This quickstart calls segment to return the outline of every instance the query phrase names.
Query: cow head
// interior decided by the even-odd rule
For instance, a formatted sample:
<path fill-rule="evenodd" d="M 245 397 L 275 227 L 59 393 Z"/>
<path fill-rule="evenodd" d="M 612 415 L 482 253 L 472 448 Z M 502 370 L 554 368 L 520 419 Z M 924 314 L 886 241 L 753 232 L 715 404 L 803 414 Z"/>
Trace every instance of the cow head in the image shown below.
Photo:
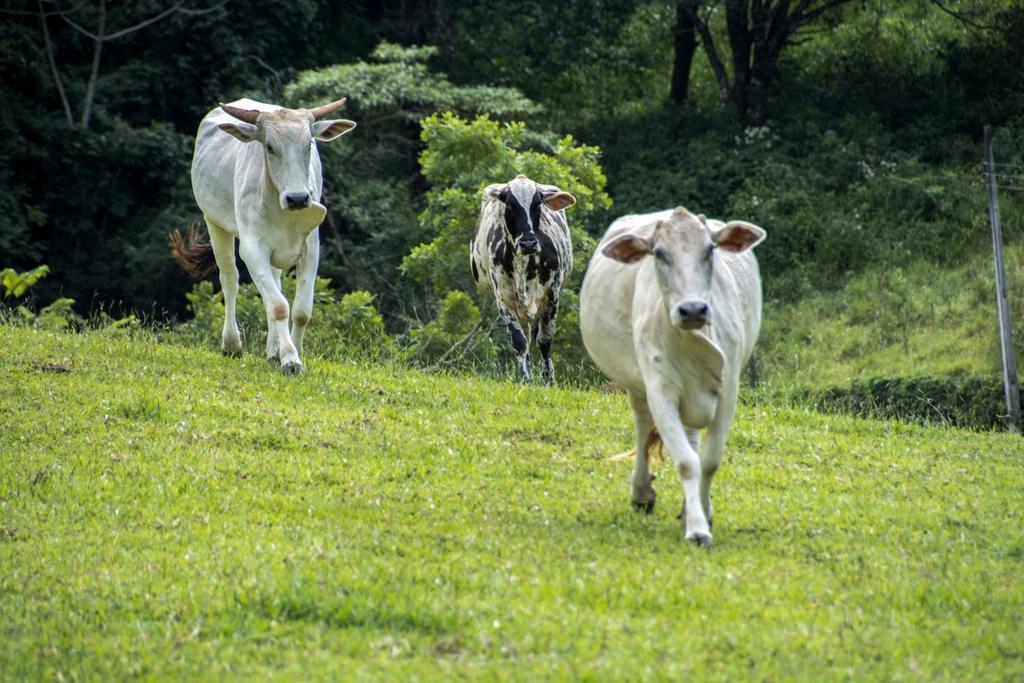
<path fill-rule="evenodd" d="M 313 189 L 310 179 L 310 160 L 315 141 L 331 141 L 352 130 L 356 124 L 349 120 L 324 118 L 344 105 L 346 97 L 332 103 L 312 109 L 279 109 L 271 111 L 258 111 L 221 104 L 221 109 L 238 120 L 218 125 L 223 130 L 245 143 L 262 143 L 266 169 L 270 180 L 279 193 L 279 203 L 283 210 L 306 209 L 320 198 L 311 196 Z"/>
<path fill-rule="evenodd" d="M 628 233 L 611 240 L 601 251 L 605 256 L 627 264 L 635 263 L 649 255 L 655 259 L 655 270 L 658 284 L 669 320 L 676 327 L 693 330 L 703 327 L 710 318 L 713 273 L 716 249 L 737 254 L 755 246 L 765 238 L 766 232 L 759 227 L 743 221 L 732 221 L 726 224 L 709 225 L 704 216 L 696 216 L 679 206 L 667 220 L 658 222 L 650 238 Z"/>
<path fill-rule="evenodd" d="M 541 207 L 542 203 L 552 210 L 558 211 L 574 204 L 576 198 L 554 186 L 537 184 L 524 175 L 519 175 L 507 184 L 488 187 L 487 193 L 501 201 L 505 206 L 504 210 L 506 238 L 520 254 L 528 255 L 536 253 L 539 249 L 537 232 L 539 228 Z"/>

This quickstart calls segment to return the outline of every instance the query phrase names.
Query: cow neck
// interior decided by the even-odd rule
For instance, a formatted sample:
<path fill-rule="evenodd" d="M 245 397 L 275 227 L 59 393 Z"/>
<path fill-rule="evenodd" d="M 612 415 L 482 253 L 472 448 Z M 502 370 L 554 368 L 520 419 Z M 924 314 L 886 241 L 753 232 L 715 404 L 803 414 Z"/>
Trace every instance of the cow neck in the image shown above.
<path fill-rule="evenodd" d="M 686 330 L 678 328 L 671 324 L 662 300 L 657 298 L 658 313 L 655 317 L 655 323 L 661 348 L 667 351 L 667 356 L 682 374 L 684 381 L 699 378 L 702 383 L 707 383 L 716 390 L 721 383 L 725 366 L 725 356 L 721 348 L 712 338 L 707 327 L 697 330 Z"/>

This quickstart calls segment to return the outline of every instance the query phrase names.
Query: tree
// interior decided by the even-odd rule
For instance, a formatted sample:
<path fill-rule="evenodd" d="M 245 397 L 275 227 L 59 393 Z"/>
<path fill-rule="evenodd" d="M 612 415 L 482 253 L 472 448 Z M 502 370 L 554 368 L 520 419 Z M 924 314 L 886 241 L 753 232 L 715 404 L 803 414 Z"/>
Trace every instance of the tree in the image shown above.
<path fill-rule="evenodd" d="M 688 96 L 690 75 L 693 57 L 697 44 L 695 23 L 689 6 L 694 4 L 694 0 L 676 0 L 676 23 L 674 31 L 674 57 L 671 81 L 670 100 L 675 103 L 681 103 L 687 100 Z"/>
<path fill-rule="evenodd" d="M 111 30 L 108 20 L 107 0 L 100 0 L 94 11 L 95 30 L 91 31 L 83 26 L 75 19 L 84 6 L 80 4 L 67 9 L 62 9 L 58 0 L 37 0 L 37 12 L 49 66 L 62 106 L 67 127 L 71 129 L 76 127 L 70 103 L 56 58 L 56 52 L 47 21 L 51 17 L 57 17 L 92 42 L 92 54 L 87 83 L 85 88 L 78 127 L 88 129 L 94 104 L 103 49 L 108 42 L 127 36 L 156 23 L 174 14 L 198 15 L 210 13 L 225 5 L 229 0 L 225 0 L 204 9 L 191 9 L 186 6 L 186 0 L 179 0 L 166 9 L 123 28 Z M 47 9 L 46 5 L 51 5 L 53 9 Z"/>
<path fill-rule="evenodd" d="M 686 37 L 691 25 L 696 32 L 719 86 L 720 100 L 731 101 L 750 122 L 759 123 L 766 113 L 753 103 L 751 94 L 775 82 L 778 77 L 778 62 L 785 47 L 795 41 L 798 33 L 824 14 L 846 4 L 848 0 L 714 0 L 677 0 L 676 69 L 682 68 L 692 59 L 693 45 Z M 726 28 L 731 56 L 732 76 L 731 81 L 714 39 L 711 23 L 719 14 L 724 3 Z M 678 90 L 689 80 L 673 74 L 673 101 L 685 100 L 685 93 Z"/>
<path fill-rule="evenodd" d="M 425 237 L 418 218 L 425 186 L 416 158 L 421 149 L 419 122 L 433 112 L 450 110 L 470 115 L 484 113 L 504 119 L 538 113 L 540 107 L 513 88 L 457 85 L 428 64 L 439 51 L 433 46 L 406 47 L 384 41 L 365 59 L 304 71 L 285 90 L 286 100 L 300 107 L 326 97 L 349 96 L 345 114 L 359 125 L 342 145 L 333 145 L 323 150 L 327 218 L 322 229 L 321 273 L 331 277 L 340 290 L 365 289 L 378 293 L 381 309 L 390 320 L 396 309 L 403 311 L 416 300 L 396 272 L 402 256 Z"/>

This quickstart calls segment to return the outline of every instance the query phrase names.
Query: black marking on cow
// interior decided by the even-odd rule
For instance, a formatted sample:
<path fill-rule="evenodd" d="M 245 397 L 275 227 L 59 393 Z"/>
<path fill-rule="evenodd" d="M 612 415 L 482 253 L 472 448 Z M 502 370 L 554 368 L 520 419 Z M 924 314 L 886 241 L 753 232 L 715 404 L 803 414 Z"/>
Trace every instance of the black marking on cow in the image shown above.
<path fill-rule="evenodd" d="M 523 354 L 527 352 L 528 340 L 517 322 L 510 320 L 507 324 L 513 347 L 517 354 Z"/>

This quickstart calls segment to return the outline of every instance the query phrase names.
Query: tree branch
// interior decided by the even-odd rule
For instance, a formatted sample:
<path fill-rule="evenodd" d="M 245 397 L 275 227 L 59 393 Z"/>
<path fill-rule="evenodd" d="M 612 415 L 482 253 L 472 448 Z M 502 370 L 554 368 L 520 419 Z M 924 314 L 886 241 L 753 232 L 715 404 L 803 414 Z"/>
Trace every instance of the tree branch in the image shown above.
<path fill-rule="evenodd" d="M 102 48 L 105 41 L 104 36 L 106 25 L 106 0 L 100 0 L 97 38 L 94 42 L 93 57 L 83 107 L 80 127 L 87 130 L 91 114 L 97 81 Z"/>
<path fill-rule="evenodd" d="M 197 10 L 187 9 L 183 7 L 177 10 L 178 13 L 190 16 L 199 16 L 211 13 L 228 4 L 229 0 L 222 0 L 222 1 L 208 8 Z"/>
<path fill-rule="evenodd" d="M 213 12 L 227 4 L 231 0 L 224 0 L 208 8 L 197 10 L 187 9 L 183 6 L 186 0 L 179 0 L 175 4 L 161 12 L 136 24 L 103 36 L 92 33 L 69 18 L 66 11 L 55 12 L 68 24 L 94 41 L 99 40 L 110 41 L 128 35 L 159 21 L 174 13 L 184 14 L 190 16 L 198 16 Z"/>
<path fill-rule="evenodd" d="M 46 20 L 47 16 L 44 12 L 43 7 L 43 0 L 38 0 L 39 16 L 43 34 L 45 47 L 50 67 L 66 118 L 66 124 L 69 129 L 74 129 L 74 121 L 70 106 L 55 59 L 51 40 Z"/>
<path fill-rule="evenodd" d="M 998 30 L 997 26 L 981 24 L 969 18 L 962 13 L 958 12 L 947 7 L 939 0 L 932 0 L 932 3 L 942 11 L 948 14 L 968 26 L 983 31 L 991 31 Z"/>
<path fill-rule="evenodd" d="M 719 85 L 720 101 L 728 101 L 731 91 L 726 70 L 717 52 L 712 35 L 705 20 L 699 16 L 697 9 L 694 5 L 690 5 L 685 9 L 692 19 L 695 27 L 701 39 L 702 47 L 708 59 Z"/>
<path fill-rule="evenodd" d="M 826 12 L 851 1 L 852 0 L 829 0 L 821 6 L 810 10 L 804 15 L 799 7 L 793 16 L 798 20 L 794 24 L 794 28 L 790 35 L 802 26 L 807 24 Z M 801 7 L 805 5 L 810 3 L 801 3 Z"/>
<path fill-rule="evenodd" d="M 110 34 L 105 36 L 104 40 L 112 40 L 137 31 L 145 27 L 163 19 L 173 13 L 177 12 L 184 3 L 185 0 L 180 0 L 169 8 L 160 13 L 129 27 Z"/>

